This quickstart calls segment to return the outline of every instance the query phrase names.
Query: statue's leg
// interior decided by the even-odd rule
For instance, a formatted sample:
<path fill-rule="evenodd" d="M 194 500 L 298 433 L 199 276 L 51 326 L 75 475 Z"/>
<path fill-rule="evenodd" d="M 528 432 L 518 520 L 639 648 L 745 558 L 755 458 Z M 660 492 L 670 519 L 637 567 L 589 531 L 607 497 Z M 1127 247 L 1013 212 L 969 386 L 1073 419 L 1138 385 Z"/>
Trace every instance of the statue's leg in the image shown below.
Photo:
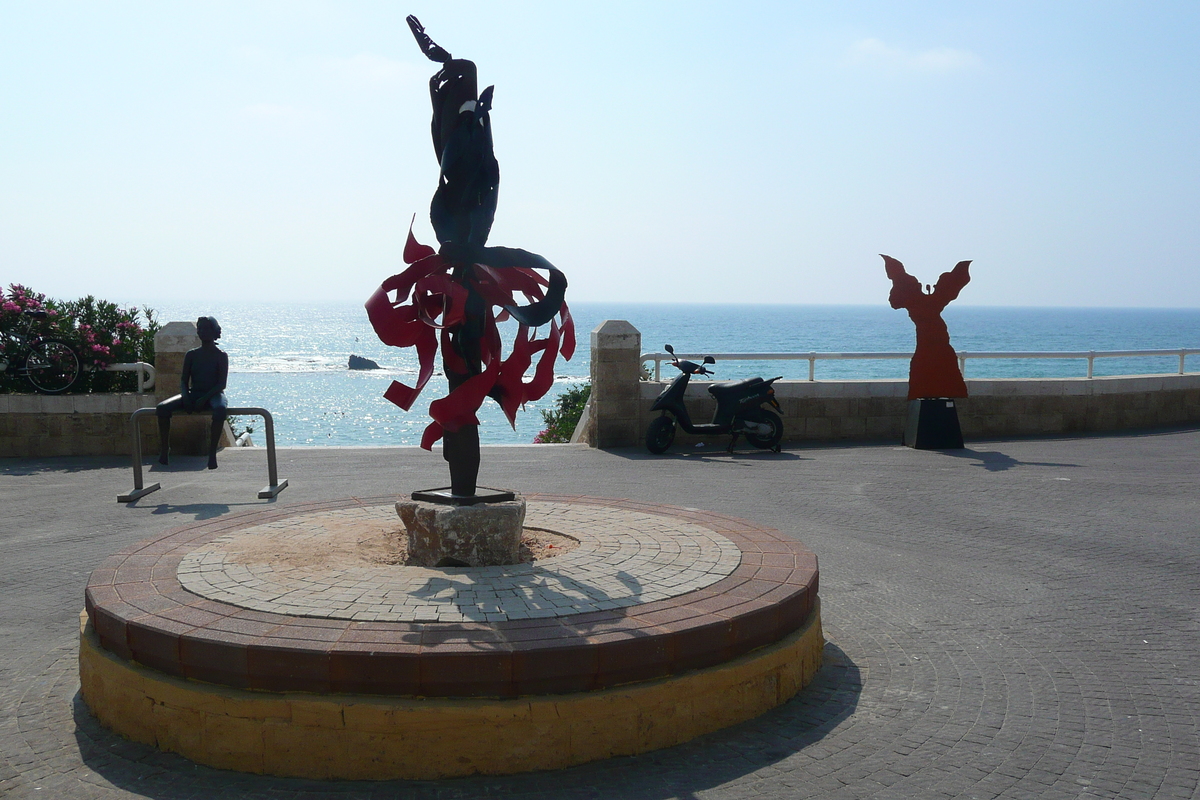
<path fill-rule="evenodd" d="M 177 395 L 159 403 L 156 407 L 160 440 L 160 450 L 159 463 L 163 465 L 169 465 L 169 440 L 172 412 L 182 404 L 182 395 Z"/>
<path fill-rule="evenodd" d="M 466 425 L 455 433 L 446 432 L 443 436 L 443 456 L 449 465 L 451 477 L 451 491 L 453 495 L 470 496 L 476 494 L 480 457 L 478 425 Z"/>
<path fill-rule="evenodd" d="M 227 400 L 222 392 L 210 401 L 210 407 L 212 411 L 212 422 L 210 430 L 208 458 L 207 469 L 218 469 L 216 455 L 223 427 L 227 417 Z"/>
<path fill-rule="evenodd" d="M 160 440 L 160 448 L 159 463 L 165 465 L 169 465 L 169 440 L 171 420 L 170 411 L 165 414 L 158 414 L 158 424 Z"/>
<path fill-rule="evenodd" d="M 207 469 L 217 469 L 218 465 L 216 455 L 224 422 L 224 416 L 219 418 L 214 413 L 210 433 Z"/>

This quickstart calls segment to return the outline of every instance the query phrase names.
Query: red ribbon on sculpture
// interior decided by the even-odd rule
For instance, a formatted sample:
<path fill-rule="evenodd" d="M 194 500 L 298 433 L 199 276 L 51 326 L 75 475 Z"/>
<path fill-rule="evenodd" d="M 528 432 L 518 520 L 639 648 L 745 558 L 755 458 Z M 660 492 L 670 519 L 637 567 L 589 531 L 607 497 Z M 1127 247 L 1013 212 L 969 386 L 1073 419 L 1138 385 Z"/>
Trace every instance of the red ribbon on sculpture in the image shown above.
<path fill-rule="evenodd" d="M 525 257 L 533 261 L 536 267 L 554 269 L 539 256 L 508 248 L 477 248 L 470 254 L 484 257 L 495 256 L 499 266 L 475 262 L 470 286 L 488 303 L 480 345 L 483 372 L 469 378 L 446 396 L 432 401 L 429 410 L 432 421 L 423 432 L 421 447 L 428 450 L 447 431 L 457 431 L 461 426 L 478 424 L 477 412 L 486 396 L 494 398 L 515 430 L 515 413 L 524 403 L 542 398 L 552 386 L 557 355 L 571 359 L 576 344 L 573 320 L 564 301 L 554 314 L 545 337 L 521 321 L 509 357 L 501 359 L 501 339 L 496 325 L 512 316 L 527 320 L 521 313 L 554 295 L 554 280 L 563 280 L 560 273 L 548 281 L 533 268 L 513 263 Z M 432 374 L 440 340 L 444 358 L 458 359 L 449 345 L 450 332 L 464 321 L 467 290 L 452 273 L 454 265 L 431 248 L 416 241 L 410 228 L 403 256 L 408 269 L 385 280 L 365 304 L 371 325 L 385 345 L 415 348 L 420 369 L 415 387 L 393 380 L 383 397 L 408 411 Z M 532 379 L 525 381 L 525 374 L 540 352 Z M 515 294 L 522 295 L 529 304 L 523 307 L 516 302 Z"/>

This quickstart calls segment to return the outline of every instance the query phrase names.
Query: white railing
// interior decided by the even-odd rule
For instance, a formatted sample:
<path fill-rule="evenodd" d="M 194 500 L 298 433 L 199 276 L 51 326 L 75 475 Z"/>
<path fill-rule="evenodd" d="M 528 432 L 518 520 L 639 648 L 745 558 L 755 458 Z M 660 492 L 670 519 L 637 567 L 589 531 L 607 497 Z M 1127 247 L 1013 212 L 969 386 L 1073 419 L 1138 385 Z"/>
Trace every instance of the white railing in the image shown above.
<path fill-rule="evenodd" d="M 1173 356 L 1178 357 L 1178 374 L 1185 374 L 1185 356 L 1200 354 L 1200 349 L 1183 349 L 1163 350 L 1077 351 L 1013 352 L 957 352 L 961 372 L 966 376 L 966 360 L 971 359 L 1087 359 L 1087 378 L 1094 378 L 1094 363 L 1097 358 Z M 716 360 L 744 360 L 761 361 L 784 360 L 807 360 L 809 364 L 809 381 L 815 381 L 815 365 L 817 360 L 862 360 L 911 359 L 913 354 L 909 352 L 875 352 L 855 353 L 809 352 L 805 353 L 727 353 L 723 354 L 681 353 L 675 354 L 682 359 L 701 359 L 705 355 L 713 355 Z M 654 361 L 654 381 L 661 381 L 661 364 L 665 361 L 669 363 L 674 357 L 667 353 L 654 353 L 641 354 L 641 362 Z"/>
<path fill-rule="evenodd" d="M 138 373 L 137 387 L 136 392 L 139 394 L 154 388 L 156 375 L 154 366 L 144 362 L 137 362 L 133 363 L 122 363 L 109 365 L 104 369 L 107 371 L 132 371 Z"/>

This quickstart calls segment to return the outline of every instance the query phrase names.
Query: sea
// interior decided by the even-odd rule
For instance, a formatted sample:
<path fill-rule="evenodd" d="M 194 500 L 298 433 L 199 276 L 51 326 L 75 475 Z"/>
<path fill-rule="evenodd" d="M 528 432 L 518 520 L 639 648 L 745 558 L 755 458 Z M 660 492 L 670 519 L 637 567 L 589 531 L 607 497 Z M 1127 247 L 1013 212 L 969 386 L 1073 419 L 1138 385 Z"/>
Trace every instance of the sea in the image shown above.
<path fill-rule="evenodd" d="M 414 351 L 389 347 L 378 340 L 360 303 L 271 304 L 230 302 L 199 305 L 151 305 L 160 321 L 193 320 L 200 315 L 215 315 L 224 329 L 220 345 L 231 357 L 227 394 L 231 405 L 268 407 L 274 416 L 277 446 L 399 446 L 420 444 L 429 402 L 447 394 L 446 382 L 437 372 L 407 413 L 382 397 L 392 380 L 413 384 L 419 371 Z M 910 352 L 915 344 L 914 327 L 905 313 L 886 306 L 582 303 L 570 305 L 579 343 L 572 360 L 557 363 L 554 386 L 544 399 L 528 403 L 512 428 L 495 403 L 487 399 L 479 412 L 481 441 L 486 444 L 528 444 L 544 427 L 541 411 L 552 409 L 562 391 L 588 381 L 590 332 L 606 320 L 627 320 L 641 332 L 643 353 L 660 352 L 668 342 L 680 353 L 712 353 L 716 358 L 715 379 L 729 380 L 755 376 L 808 380 L 808 361 L 721 361 L 721 353 L 816 352 Z M 1200 309 L 1013 308 L 954 305 L 943 312 L 956 351 L 1013 352 L 1135 350 L 1200 348 Z M 1045 377 L 1085 377 L 1085 359 L 968 360 L 966 378 Z M 906 379 L 907 360 L 818 360 L 816 380 Z M 1175 373 L 1178 369 L 1178 356 L 1096 359 L 1094 375 Z M 351 353 L 378 362 L 380 370 L 350 371 L 347 364 Z M 1200 354 L 1186 360 L 1188 372 L 1200 372 Z M 250 417 L 243 423 L 253 427 L 260 422 Z M 674 371 L 664 364 L 664 378 Z"/>

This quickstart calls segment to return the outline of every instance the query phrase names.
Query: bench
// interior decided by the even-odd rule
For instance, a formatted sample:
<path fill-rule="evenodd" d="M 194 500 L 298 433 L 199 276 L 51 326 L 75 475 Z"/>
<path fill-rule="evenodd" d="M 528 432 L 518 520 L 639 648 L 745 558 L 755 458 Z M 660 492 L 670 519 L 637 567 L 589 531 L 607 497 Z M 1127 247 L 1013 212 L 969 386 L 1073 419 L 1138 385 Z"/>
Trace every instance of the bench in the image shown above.
<path fill-rule="evenodd" d="M 257 497 L 262 500 L 276 497 L 288 484 L 288 479 L 278 480 L 273 418 L 269 411 L 263 408 L 253 407 L 227 408 L 228 416 L 260 416 L 264 419 L 267 454 L 269 485 L 258 492 Z M 143 482 L 141 440 L 138 422 L 141 417 L 155 415 L 156 408 L 151 407 L 135 410 L 130 418 L 130 427 L 132 440 L 132 460 L 134 488 L 130 493 L 118 495 L 117 501 L 121 503 L 132 502 L 161 488 L 161 484 L 157 482 L 145 487 Z M 176 415 L 211 415 L 211 411 L 182 412 L 177 410 Z"/>

